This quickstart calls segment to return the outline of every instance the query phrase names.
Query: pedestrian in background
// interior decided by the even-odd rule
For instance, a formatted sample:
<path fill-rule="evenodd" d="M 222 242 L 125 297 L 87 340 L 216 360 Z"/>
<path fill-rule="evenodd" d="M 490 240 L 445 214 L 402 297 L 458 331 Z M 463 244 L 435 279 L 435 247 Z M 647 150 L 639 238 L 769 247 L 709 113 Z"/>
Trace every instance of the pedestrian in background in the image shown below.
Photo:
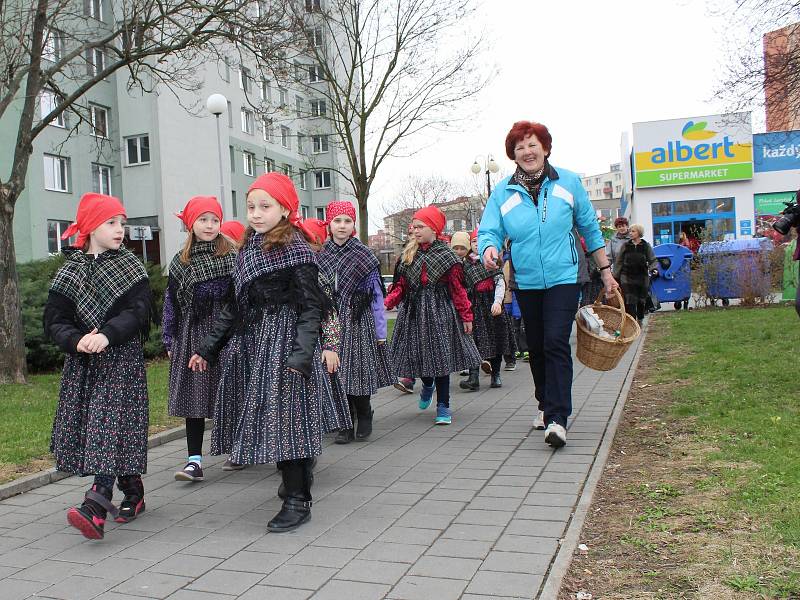
<path fill-rule="evenodd" d="M 612 265 L 615 261 L 621 249 L 630 238 L 629 227 L 629 222 L 627 218 L 620 216 L 615 219 L 614 226 L 616 229 L 616 233 L 610 238 L 608 246 L 608 257 Z"/>
<path fill-rule="evenodd" d="M 644 227 L 639 224 L 632 224 L 630 228 L 630 239 L 623 246 L 617 256 L 613 271 L 614 275 L 619 281 L 624 294 L 626 311 L 641 324 L 645 314 L 647 301 L 650 296 L 650 278 L 653 271 L 657 271 L 657 259 L 651 245 L 643 239 Z"/>

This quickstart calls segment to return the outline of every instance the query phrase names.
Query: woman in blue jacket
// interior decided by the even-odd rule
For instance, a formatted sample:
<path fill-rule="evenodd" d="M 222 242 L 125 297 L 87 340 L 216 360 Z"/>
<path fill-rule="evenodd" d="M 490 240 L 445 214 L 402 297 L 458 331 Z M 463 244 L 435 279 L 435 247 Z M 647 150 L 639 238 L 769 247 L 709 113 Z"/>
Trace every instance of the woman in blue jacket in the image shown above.
<path fill-rule="evenodd" d="M 573 229 L 585 238 L 588 250 L 598 265 L 607 296 L 613 293 L 618 286 L 611 273 L 595 211 L 577 174 L 551 165 L 548 160 L 553 139 L 544 124 L 519 120 L 509 132 L 505 142 L 507 156 L 518 165 L 515 173 L 498 184 L 489 199 L 479 229 L 479 252 L 488 268 L 495 266 L 505 238 L 511 241 L 511 258 L 516 294 L 524 322 L 539 413 L 534 425 L 545 430 L 545 441 L 555 448 L 565 445 L 567 420 L 571 412 L 572 359 L 569 338 L 579 299 L 578 258 Z"/>

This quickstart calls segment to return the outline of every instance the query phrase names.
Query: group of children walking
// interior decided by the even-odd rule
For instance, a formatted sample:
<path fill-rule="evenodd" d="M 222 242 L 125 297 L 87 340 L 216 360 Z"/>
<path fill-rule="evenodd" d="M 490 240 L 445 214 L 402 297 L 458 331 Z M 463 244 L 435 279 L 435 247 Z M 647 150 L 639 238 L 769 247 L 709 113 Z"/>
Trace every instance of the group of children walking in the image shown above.
<path fill-rule="evenodd" d="M 476 390 L 481 363 L 492 375 L 492 387 L 502 386 L 499 373 L 502 356 L 515 354 L 513 325 L 504 307 L 505 281 L 501 271 L 487 270 L 475 254 L 475 234 L 455 234 L 449 246 L 440 239 L 446 217 L 433 205 L 414 213 L 413 233 L 399 261 L 396 282 L 387 296 L 376 257 L 355 235 L 356 213 L 350 202 L 330 202 L 325 221 L 299 218 L 297 189 L 286 175 L 269 172 L 255 179 L 246 196 L 248 227 L 223 221 L 222 208 L 215 197 L 193 197 L 178 216 L 187 230 L 186 242 L 171 262 L 162 320 L 163 342 L 169 356 L 169 414 L 186 419 L 187 463 L 174 478 L 195 483 L 204 479 L 202 446 L 206 419 L 214 419 L 210 454 L 228 456 L 223 470 L 239 470 L 249 465 L 275 463 L 280 471 L 282 507 L 266 526 L 270 532 L 291 531 L 311 518 L 313 468 L 325 433 L 337 432 L 336 444 L 367 441 L 373 428 L 372 394 L 404 377 L 422 379 L 419 409 L 428 409 L 436 392 L 436 425 L 451 424 L 449 374 L 466 370 L 462 388 Z M 43 319 L 46 332 L 66 353 L 51 446 L 59 470 L 95 478 L 81 505 L 67 511 L 67 521 L 89 539 L 102 539 L 107 517 L 125 524 L 145 511 L 143 479 L 147 464 L 148 398 L 142 345 L 156 316 L 146 271 L 137 257 L 123 247 L 126 208 L 114 197 L 88 193 L 81 198 L 75 223 L 64 233 L 64 240 L 77 234 L 76 244 L 64 251 L 65 262 L 52 281 Z M 399 310 L 391 343 L 387 344 L 386 307 Z M 118 508 L 111 502 L 115 483 L 124 496 Z"/>

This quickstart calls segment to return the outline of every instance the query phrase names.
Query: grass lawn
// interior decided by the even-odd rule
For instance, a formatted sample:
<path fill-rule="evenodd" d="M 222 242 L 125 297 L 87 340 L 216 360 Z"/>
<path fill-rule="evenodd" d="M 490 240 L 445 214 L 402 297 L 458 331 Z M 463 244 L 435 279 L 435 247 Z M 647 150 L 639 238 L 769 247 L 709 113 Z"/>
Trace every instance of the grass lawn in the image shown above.
<path fill-rule="evenodd" d="M 576 556 L 559 598 L 572 598 L 583 588 L 598 597 L 699 598 L 800 598 L 800 357 L 800 320 L 792 306 L 749 309 L 701 310 L 655 316 L 608 462 L 581 536 L 590 549 L 588 556 Z"/>
<path fill-rule="evenodd" d="M 29 383 L 0 385 L 0 477 L 0 483 L 52 465 L 48 455 L 52 422 L 59 394 L 60 373 L 30 375 Z M 167 416 L 167 391 L 168 361 L 157 361 L 149 364 L 147 371 L 150 402 L 150 429 L 151 433 L 179 424 L 183 420 Z"/>

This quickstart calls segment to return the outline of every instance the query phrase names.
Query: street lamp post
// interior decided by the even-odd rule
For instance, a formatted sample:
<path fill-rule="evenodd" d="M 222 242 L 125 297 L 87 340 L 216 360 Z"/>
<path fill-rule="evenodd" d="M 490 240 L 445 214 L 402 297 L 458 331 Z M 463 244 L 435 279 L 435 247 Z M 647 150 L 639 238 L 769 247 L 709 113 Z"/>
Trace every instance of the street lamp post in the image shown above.
<path fill-rule="evenodd" d="M 220 115 L 227 110 L 227 100 L 225 96 L 221 94 L 216 93 L 209 96 L 206 103 L 207 110 L 216 116 L 216 121 L 218 158 L 220 189 L 220 196 L 219 200 L 222 207 L 226 202 L 224 187 L 224 182 L 222 160 L 221 135 L 220 128 Z M 232 206 L 231 216 L 236 213 Z"/>
<path fill-rule="evenodd" d="M 493 158 L 491 154 L 490 154 L 485 157 L 481 156 L 476 157 L 475 161 L 471 167 L 471 171 L 476 175 L 480 174 L 482 170 L 485 170 L 487 190 L 487 200 L 491 193 L 491 183 L 490 174 L 499 172 L 499 167 Z M 482 168 L 478 161 L 479 158 L 483 159 L 484 164 L 484 168 Z"/>

